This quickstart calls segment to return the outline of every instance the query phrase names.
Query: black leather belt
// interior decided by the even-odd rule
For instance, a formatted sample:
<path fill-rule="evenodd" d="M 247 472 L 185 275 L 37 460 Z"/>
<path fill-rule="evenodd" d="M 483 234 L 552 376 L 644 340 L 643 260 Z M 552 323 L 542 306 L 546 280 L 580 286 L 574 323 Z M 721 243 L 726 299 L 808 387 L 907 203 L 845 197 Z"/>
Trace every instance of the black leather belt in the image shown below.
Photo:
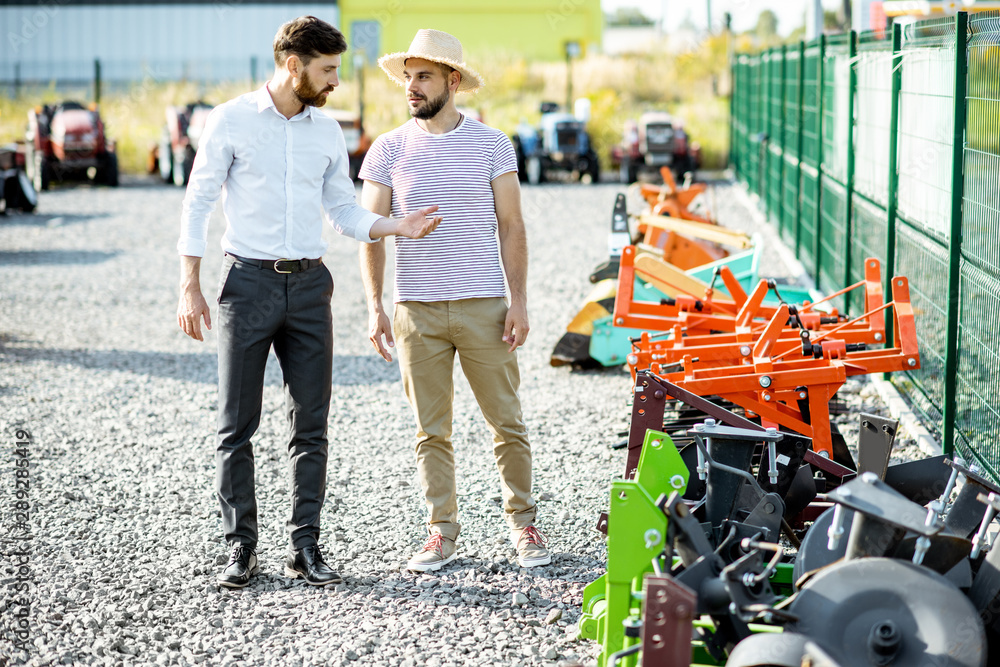
<path fill-rule="evenodd" d="M 273 270 L 278 273 L 287 274 L 300 272 L 319 267 L 323 262 L 322 258 L 312 259 L 290 259 L 262 260 L 245 258 L 234 255 L 230 255 L 234 258 L 244 264 L 255 267 L 259 269 L 266 269 Z"/>

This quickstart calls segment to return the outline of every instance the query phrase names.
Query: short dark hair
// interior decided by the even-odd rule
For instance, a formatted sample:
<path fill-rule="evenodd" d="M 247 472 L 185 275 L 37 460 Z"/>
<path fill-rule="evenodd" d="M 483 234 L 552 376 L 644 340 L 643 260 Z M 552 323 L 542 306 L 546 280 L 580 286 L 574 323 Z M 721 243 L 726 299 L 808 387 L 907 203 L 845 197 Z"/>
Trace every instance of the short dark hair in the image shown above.
<path fill-rule="evenodd" d="M 332 25 L 313 16 L 301 16 L 282 25 L 275 36 L 273 46 L 275 63 L 279 66 L 283 66 L 290 55 L 296 55 L 306 66 L 314 58 L 324 55 L 338 55 L 347 51 L 347 43 L 342 33 Z"/>

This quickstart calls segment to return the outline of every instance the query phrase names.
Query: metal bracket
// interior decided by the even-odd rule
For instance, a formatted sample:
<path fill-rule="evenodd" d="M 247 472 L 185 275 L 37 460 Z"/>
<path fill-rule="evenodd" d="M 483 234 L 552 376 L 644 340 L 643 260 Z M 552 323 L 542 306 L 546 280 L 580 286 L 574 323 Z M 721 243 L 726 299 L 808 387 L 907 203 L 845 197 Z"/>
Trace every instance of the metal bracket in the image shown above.
<path fill-rule="evenodd" d="M 889 419 L 861 412 L 858 446 L 858 475 L 867 472 L 874 472 L 879 478 L 884 480 L 896 433 L 898 429 L 898 420 Z"/>
<path fill-rule="evenodd" d="M 645 596 L 641 645 L 643 664 L 665 667 L 690 667 L 692 657 L 691 644 L 694 611 L 696 606 L 696 593 L 669 575 L 660 576 L 646 575 L 644 582 Z"/>
<path fill-rule="evenodd" d="M 785 507 L 781 497 L 774 493 L 769 493 L 764 495 L 743 522 L 761 529 L 764 533 L 764 540 L 774 542 L 778 540 Z"/>

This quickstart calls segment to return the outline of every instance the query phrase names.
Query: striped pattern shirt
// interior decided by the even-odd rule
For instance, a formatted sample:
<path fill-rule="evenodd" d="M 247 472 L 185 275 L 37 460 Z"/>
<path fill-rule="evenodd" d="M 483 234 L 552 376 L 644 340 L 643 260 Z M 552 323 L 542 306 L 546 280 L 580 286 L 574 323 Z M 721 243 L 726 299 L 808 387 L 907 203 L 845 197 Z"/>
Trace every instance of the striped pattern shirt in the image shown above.
<path fill-rule="evenodd" d="M 500 260 L 497 232 L 498 225 L 491 182 L 498 176 L 518 170 L 512 144 L 506 135 L 466 116 L 455 130 L 442 134 L 432 134 L 421 129 L 414 119 L 377 139 L 369 150 L 359 175 L 363 179 L 377 182 L 392 188 L 392 216 L 402 217 L 415 210 L 434 205 L 440 206 L 436 214 L 444 218 L 436 230 L 421 240 L 395 236 L 395 301 L 443 301 L 507 296 Z"/>

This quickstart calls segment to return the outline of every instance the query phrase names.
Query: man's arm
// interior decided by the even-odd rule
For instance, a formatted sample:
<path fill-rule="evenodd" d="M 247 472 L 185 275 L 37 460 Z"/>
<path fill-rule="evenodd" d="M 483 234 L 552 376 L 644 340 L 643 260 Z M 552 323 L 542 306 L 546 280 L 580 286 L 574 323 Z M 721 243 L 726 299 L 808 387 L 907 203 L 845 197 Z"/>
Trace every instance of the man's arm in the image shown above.
<path fill-rule="evenodd" d="M 368 233 L 371 238 L 378 241 L 388 236 L 397 235 L 415 239 L 419 239 L 434 231 L 443 219 L 441 216 L 429 217 L 440 207 L 433 206 L 415 211 L 402 218 L 394 218 L 388 217 L 388 207 L 384 215 L 373 224 Z M 366 181 L 363 190 L 367 188 L 370 181 Z M 388 189 L 391 202 L 391 189 Z M 386 186 L 379 184 L 381 188 Z"/>
<path fill-rule="evenodd" d="M 348 155 L 342 133 L 338 128 L 336 136 L 335 157 L 324 176 L 323 207 L 336 232 L 365 243 L 393 235 L 419 239 L 432 232 L 443 219 L 439 216 L 432 218 L 428 217 L 437 210 L 437 205 L 412 212 L 404 218 L 390 218 L 391 204 L 380 210 L 358 205 L 355 196 L 355 187 L 348 174 Z"/>
<path fill-rule="evenodd" d="M 525 228 L 521 210 L 519 181 L 516 172 L 508 172 L 497 177 L 491 182 L 498 222 L 498 233 L 501 259 L 510 291 L 510 306 L 506 317 L 503 340 L 509 343 L 511 352 L 524 343 L 529 331 L 527 308 L 526 282 L 528 257 Z"/>
<path fill-rule="evenodd" d="M 201 331 L 200 320 L 204 319 L 206 328 L 211 330 L 211 318 L 209 308 L 200 288 L 200 269 L 201 257 L 189 256 L 181 256 L 181 271 L 180 296 L 177 315 L 178 323 L 184 333 L 192 338 L 200 341 L 204 340 Z"/>
<path fill-rule="evenodd" d="M 394 347 L 390 321 L 382 305 L 386 253 L 383 239 L 380 236 L 376 242 L 360 244 L 361 275 L 367 299 L 369 314 L 369 338 L 378 353 L 387 361 L 393 360 L 387 348 Z M 370 211 L 382 216 L 388 216 L 391 210 L 392 188 L 374 181 L 365 180 L 362 191 L 362 205 Z M 374 229 L 388 218 L 384 217 L 374 225 L 370 234 L 374 238 L 378 230 Z"/>
<path fill-rule="evenodd" d="M 180 238 L 177 245 L 181 264 L 180 294 L 177 312 L 178 324 L 185 334 L 196 340 L 203 341 L 200 320 L 204 320 L 207 329 L 211 329 L 210 311 L 200 286 L 200 262 L 206 248 L 207 231 L 209 219 L 221 194 L 221 189 L 233 161 L 233 153 L 228 137 L 222 110 L 218 108 L 209 115 L 193 165 L 183 204 Z"/>

